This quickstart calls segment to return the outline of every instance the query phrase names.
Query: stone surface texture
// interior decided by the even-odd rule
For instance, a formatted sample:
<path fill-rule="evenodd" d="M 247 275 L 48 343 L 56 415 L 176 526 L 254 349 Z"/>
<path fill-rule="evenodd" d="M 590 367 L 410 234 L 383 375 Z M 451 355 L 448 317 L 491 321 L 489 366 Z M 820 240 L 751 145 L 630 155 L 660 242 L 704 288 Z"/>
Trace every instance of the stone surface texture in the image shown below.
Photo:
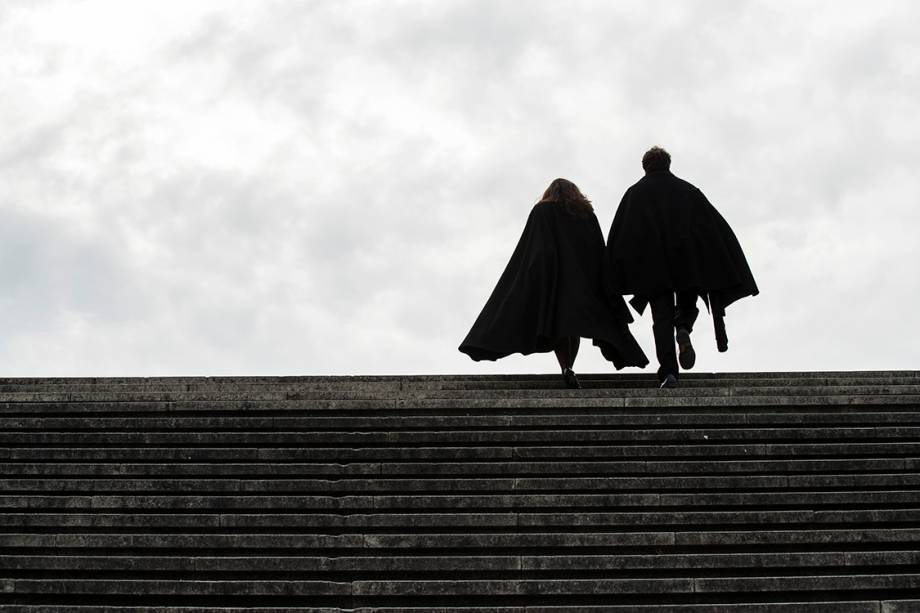
<path fill-rule="evenodd" d="M 677 389 L 658 390 L 653 374 L 580 375 L 584 390 L 564 390 L 560 377 L 544 375 L 301 377 L 0 378 L 0 609 L 5 613 L 228 612 L 407 613 L 920 613 L 920 371 L 705 373 L 685 375 Z"/>

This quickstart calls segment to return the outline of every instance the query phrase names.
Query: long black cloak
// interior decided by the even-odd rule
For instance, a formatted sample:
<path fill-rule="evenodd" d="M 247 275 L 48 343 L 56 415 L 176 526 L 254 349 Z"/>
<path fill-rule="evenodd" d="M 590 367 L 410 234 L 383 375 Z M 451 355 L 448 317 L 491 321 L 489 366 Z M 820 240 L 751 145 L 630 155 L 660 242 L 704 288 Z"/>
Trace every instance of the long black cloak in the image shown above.
<path fill-rule="evenodd" d="M 621 295 L 611 302 L 604 293 L 602 274 L 604 250 L 603 235 L 595 215 L 580 217 L 568 212 L 561 204 L 539 203 L 533 207 L 519 242 L 489 299 L 459 349 L 475 360 L 495 360 L 513 353 L 527 354 L 553 351 L 556 339 L 563 337 L 590 337 L 617 369 L 627 366 L 646 366 L 648 360 L 626 326 L 632 319 Z"/>
<path fill-rule="evenodd" d="M 604 274 L 607 291 L 615 295 L 634 295 L 630 303 L 641 313 L 651 298 L 669 291 L 696 291 L 711 309 L 716 329 L 717 343 L 720 351 L 728 350 L 724 326 L 724 309 L 740 298 L 757 295 L 759 291 L 738 240 L 728 224 L 698 188 L 667 171 L 656 171 L 648 174 L 626 191 L 615 215 L 608 238 L 605 256 Z"/>

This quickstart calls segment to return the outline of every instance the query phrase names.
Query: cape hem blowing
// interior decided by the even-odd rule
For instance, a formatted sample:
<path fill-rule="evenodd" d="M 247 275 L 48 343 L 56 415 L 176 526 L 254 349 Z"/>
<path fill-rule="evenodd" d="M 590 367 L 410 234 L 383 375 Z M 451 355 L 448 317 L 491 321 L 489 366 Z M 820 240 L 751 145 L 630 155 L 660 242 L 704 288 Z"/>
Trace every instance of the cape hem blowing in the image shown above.
<path fill-rule="evenodd" d="M 602 269 L 604 241 L 596 216 L 579 217 L 552 203 L 540 203 L 533 207 L 520 239 L 506 267 L 487 302 L 459 349 L 475 361 L 493 361 L 515 353 L 526 355 L 553 351 L 556 339 L 571 337 L 587 338 L 600 348 L 604 357 L 618 369 L 630 366 L 644 367 L 649 361 L 627 328 L 631 317 L 621 296 L 616 304 L 603 292 Z"/>

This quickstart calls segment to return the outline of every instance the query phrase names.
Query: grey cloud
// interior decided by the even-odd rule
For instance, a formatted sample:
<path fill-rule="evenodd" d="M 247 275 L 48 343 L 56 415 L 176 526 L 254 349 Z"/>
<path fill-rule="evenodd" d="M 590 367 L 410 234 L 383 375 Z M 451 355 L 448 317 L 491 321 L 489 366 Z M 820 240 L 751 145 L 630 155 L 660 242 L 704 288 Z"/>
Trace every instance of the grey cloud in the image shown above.
<path fill-rule="evenodd" d="M 63 315 L 72 314 L 92 320 L 98 325 L 115 324 L 129 318 L 141 317 L 152 302 L 141 280 L 132 275 L 131 270 L 123 265 L 122 253 L 117 244 L 110 241 L 102 234 L 93 232 L 81 235 L 67 221 L 32 215 L 5 208 L 4 222 L 0 227 L 0 279 L 4 292 L 2 320 L 7 324 L 7 335 L 27 335 L 52 328 Z"/>
<path fill-rule="evenodd" d="M 64 93 L 56 105 L 38 106 L 0 148 L 0 174 L 9 187 L 1 204 L 0 282 L 7 292 L 0 367 L 23 374 L 72 373 L 81 351 L 100 374 L 469 371 L 486 372 L 553 369 L 551 358 L 472 364 L 455 350 L 505 265 L 531 206 L 551 178 L 568 175 L 592 196 L 604 231 L 624 189 L 638 178 L 641 152 L 653 143 L 672 149 L 676 172 L 699 185 L 737 230 L 764 294 L 728 314 L 733 351 L 721 357 L 702 343 L 700 360 L 715 369 L 823 368 L 851 355 L 844 368 L 906 366 L 918 353 L 904 342 L 891 342 L 918 291 L 892 277 L 914 278 L 918 253 L 908 229 L 917 225 L 913 102 L 918 87 L 903 59 L 919 49 L 905 25 L 919 14 L 911 3 L 892 3 L 891 17 L 867 20 L 863 27 L 832 19 L 841 4 L 850 12 L 872 11 L 854 3 L 809 2 L 801 11 L 771 2 L 710 1 L 690 4 L 663 1 L 622 3 L 460 2 L 381 4 L 358 2 L 191 5 L 190 17 L 126 60 L 89 52 L 76 64 L 67 45 L 0 47 L 0 69 L 25 53 L 46 72 L 16 75 L 16 104 L 0 101 L 0 118 L 17 117 L 53 83 Z M 848 337 L 814 329 L 816 317 L 830 315 L 831 327 L 852 326 L 886 308 L 878 295 L 891 296 L 891 316 Z M 578 362 L 585 371 L 610 369 L 587 347 Z M 649 321 L 635 325 L 640 339 L 650 351 Z M 40 22 L 44 11 L 37 7 L 16 17 Z M 44 362 L 30 344 L 61 357 Z"/>

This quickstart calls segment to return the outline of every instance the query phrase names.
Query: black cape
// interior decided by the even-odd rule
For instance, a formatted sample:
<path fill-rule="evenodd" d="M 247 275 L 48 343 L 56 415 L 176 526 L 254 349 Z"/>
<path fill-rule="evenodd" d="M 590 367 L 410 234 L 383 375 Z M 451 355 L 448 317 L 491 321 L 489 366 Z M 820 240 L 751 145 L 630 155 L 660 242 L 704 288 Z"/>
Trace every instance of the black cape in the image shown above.
<path fill-rule="evenodd" d="M 539 203 L 533 207 L 519 242 L 489 299 L 459 349 L 475 360 L 495 360 L 513 353 L 527 354 L 552 351 L 558 337 L 590 337 L 617 369 L 627 366 L 645 366 L 649 361 L 627 327 L 632 318 L 621 295 L 612 301 L 605 295 L 602 276 L 604 249 L 603 235 L 596 216 L 578 217 L 556 203 Z"/>
<path fill-rule="evenodd" d="M 713 313 L 718 349 L 722 351 L 728 350 L 723 318 L 726 307 L 743 297 L 757 295 L 759 291 L 738 240 L 728 224 L 698 188 L 667 171 L 650 172 L 626 191 L 618 208 L 609 233 L 604 263 L 604 276 L 607 291 L 613 295 L 634 295 L 630 302 L 640 314 L 651 298 L 666 292 L 694 290 L 702 297 Z"/>

